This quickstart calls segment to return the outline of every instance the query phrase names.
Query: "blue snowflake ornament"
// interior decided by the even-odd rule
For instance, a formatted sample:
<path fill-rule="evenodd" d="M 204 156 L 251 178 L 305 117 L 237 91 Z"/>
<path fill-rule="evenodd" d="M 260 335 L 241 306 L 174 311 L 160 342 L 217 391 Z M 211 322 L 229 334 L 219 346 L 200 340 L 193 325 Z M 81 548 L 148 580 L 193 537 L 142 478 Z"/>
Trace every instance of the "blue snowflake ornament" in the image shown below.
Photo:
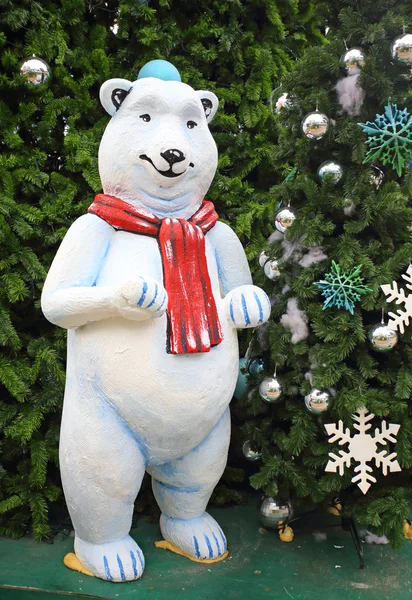
<path fill-rule="evenodd" d="M 366 143 L 369 149 L 364 162 L 373 162 L 379 160 L 383 165 L 390 164 L 400 177 L 403 170 L 412 158 L 412 117 L 408 112 L 406 108 L 402 110 L 398 110 L 396 104 L 389 103 L 384 109 L 384 115 L 376 115 L 375 122 L 357 123 L 368 136 Z"/>
<path fill-rule="evenodd" d="M 360 300 L 361 295 L 373 291 L 364 285 L 363 278 L 359 275 L 363 265 L 359 265 L 348 272 L 343 272 L 338 264 L 332 261 L 331 271 L 325 275 L 325 279 L 314 283 L 322 292 L 322 296 L 325 298 L 323 306 L 323 310 L 329 307 L 336 306 L 338 309 L 343 308 L 347 310 L 353 315 L 355 302 Z"/>

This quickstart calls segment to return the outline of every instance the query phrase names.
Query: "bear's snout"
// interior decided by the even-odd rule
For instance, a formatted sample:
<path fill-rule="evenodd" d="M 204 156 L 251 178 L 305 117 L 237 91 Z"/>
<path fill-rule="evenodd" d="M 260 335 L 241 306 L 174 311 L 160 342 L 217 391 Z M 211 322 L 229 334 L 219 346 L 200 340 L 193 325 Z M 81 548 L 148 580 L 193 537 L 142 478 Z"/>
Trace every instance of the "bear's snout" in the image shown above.
<path fill-rule="evenodd" d="M 165 159 L 169 164 L 171 168 L 175 163 L 181 162 L 185 159 L 185 155 L 180 150 L 176 149 L 169 149 L 164 152 L 160 153 L 161 157 Z"/>
<path fill-rule="evenodd" d="M 162 148 L 157 151 L 153 157 L 146 154 L 141 154 L 139 158 L 152 166 L 158 173 L 164 177 L 172 179 L 183 176 L 189 167 L 193 168 L 194 164 L 190 161 L 188 153 L 177 148 L 167 148 L 165 149 Z"/>

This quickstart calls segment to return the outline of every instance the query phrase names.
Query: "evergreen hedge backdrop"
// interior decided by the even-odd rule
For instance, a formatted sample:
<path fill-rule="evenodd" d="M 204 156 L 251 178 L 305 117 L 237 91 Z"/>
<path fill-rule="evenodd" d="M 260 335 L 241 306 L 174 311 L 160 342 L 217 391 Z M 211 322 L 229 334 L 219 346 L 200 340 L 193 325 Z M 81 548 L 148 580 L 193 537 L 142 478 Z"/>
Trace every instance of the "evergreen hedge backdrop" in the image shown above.
<path fill-rule="evenodd" d="M 148 3 L 141 0 L 58 0 L 0 0 L 0 348 L 0 534 L 18 536 L 31 529 L 38 540 L 51 534 L 49 521 L 57 522 L 65 514 L 58 471 L 58 441 L 65 372 L 65 332 L 49 325 L 40 312 L 39 301 L 44 278 L 53 256 L 69 225 L 85 211 L 100 188 L 97 166 L 98 144 L 108 119 L 98 101 L 99 86 L 110 77 L 136 78 L 140 66 L 155 58 L 169 59 L 180 70 L 183 80 L 196 88 L 213 90 L 221 100 L 220 109 L 212 127 L 220 151 L 219 170 L 209 196 L 223 218 L 231 222 L 246 246 L 257 218 L 270 203 L 269 187 L 277 182 L 275 126 L 268 103 L 269 95 L 308 44 L 323 43 L 313 1 L 235 0 L 154 0 Z M 52 75 L 49 85 L 29 86 L 20 74 L 20 61 L 34 54 L 50 63 Z M 237 492 L 224 485 L 217 490 L 216 499 L 221 502 L 238 498 Z M 243 419 L 242 411 L 235 420 L 235 444 L 243 434 L 238 428 Z M 228 469 L 227 479 L 236 479 L 238 472 Z M 142 495 L 136 509 L 144 508 L 146 494 Z"/>

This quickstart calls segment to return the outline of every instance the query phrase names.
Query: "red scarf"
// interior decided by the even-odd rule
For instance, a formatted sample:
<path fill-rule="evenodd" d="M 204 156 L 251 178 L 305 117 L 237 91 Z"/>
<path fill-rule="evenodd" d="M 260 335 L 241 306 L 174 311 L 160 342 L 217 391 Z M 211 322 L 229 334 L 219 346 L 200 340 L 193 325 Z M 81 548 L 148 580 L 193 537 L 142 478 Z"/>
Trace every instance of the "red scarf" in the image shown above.
<path fill-rule="evenodd" d="M 87 212 L 97 215 L 116 229 L 157 237 L 162 258 L 164 283 L 168 296 L 169 338 L 168 351 L 173 354 L 181 354 L 207 352 L 222 341 L 223 337 L 213 293 L 207 265 L 204 236 L 216 223 L 218 216 L 211 201 L 203 201 L 201 208 L 188 220 L 177 218 L 160 219 L 146 210 L 137 208 L 117 198 L 103 194 L 98 194 Z"/>

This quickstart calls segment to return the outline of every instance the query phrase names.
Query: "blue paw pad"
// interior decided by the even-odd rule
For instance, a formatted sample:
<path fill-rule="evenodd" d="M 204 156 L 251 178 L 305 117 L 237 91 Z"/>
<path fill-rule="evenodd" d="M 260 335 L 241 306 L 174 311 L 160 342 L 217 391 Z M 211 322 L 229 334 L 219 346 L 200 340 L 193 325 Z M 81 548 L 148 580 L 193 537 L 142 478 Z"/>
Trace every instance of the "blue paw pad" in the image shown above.
<path fill-rule="evenodd" d="M 138 577 L 137 565 L 135 556 L 133 552 L 131 550 L 130 552 L 130 556 L 131 556 L 133 572 L 135 577 Z"/>
<path fill-rule="evenodd" d="M 199 546 L 197 539 L 194 535 L 193 538 L 193 539 L 195 551 L 197 558 L 201 558 Z"/>
<path fill-rule="evenodd" d="M 112 581 L 113 579 L 112 575 L 111 575 L 108 563 L 107 557 L 105 555 L 103 558 L 105 573 L 108 580 Z"/>
<path fill-rule="evenodd" d="M 216 543 L 216 545 L 218 550 L 218 554 L 220 557 L 221 553 L 222 555 L 220 545 L 217 537 L 214 532 L 212 534 Z"/>
<path fill-rule="evenodd" d="M 214 557 L 213 552 L 212 546 L 210 542 L 209 537 L 205 534 L 204 533 L 204 538 L 206 542 L 206 544 L 208 548 L 209 555 L 209 559 L 211 559 Z"/>
<path fill-rule="evenodd" d="M 219 527 L 219 532 L 223 542 L 223 551 L 224 553 L 227 549 L 227 543 L 226 538 L 221 529 Z"/>
<path fill-rule="evenodd" d="M 119 567 L 120 575 L 121 578 L 123 582 L 124 580 L 125 582 L 126 578 L 124 571 L 123 564 L 118 554 L 117 556 L 117 562 Z"/>

